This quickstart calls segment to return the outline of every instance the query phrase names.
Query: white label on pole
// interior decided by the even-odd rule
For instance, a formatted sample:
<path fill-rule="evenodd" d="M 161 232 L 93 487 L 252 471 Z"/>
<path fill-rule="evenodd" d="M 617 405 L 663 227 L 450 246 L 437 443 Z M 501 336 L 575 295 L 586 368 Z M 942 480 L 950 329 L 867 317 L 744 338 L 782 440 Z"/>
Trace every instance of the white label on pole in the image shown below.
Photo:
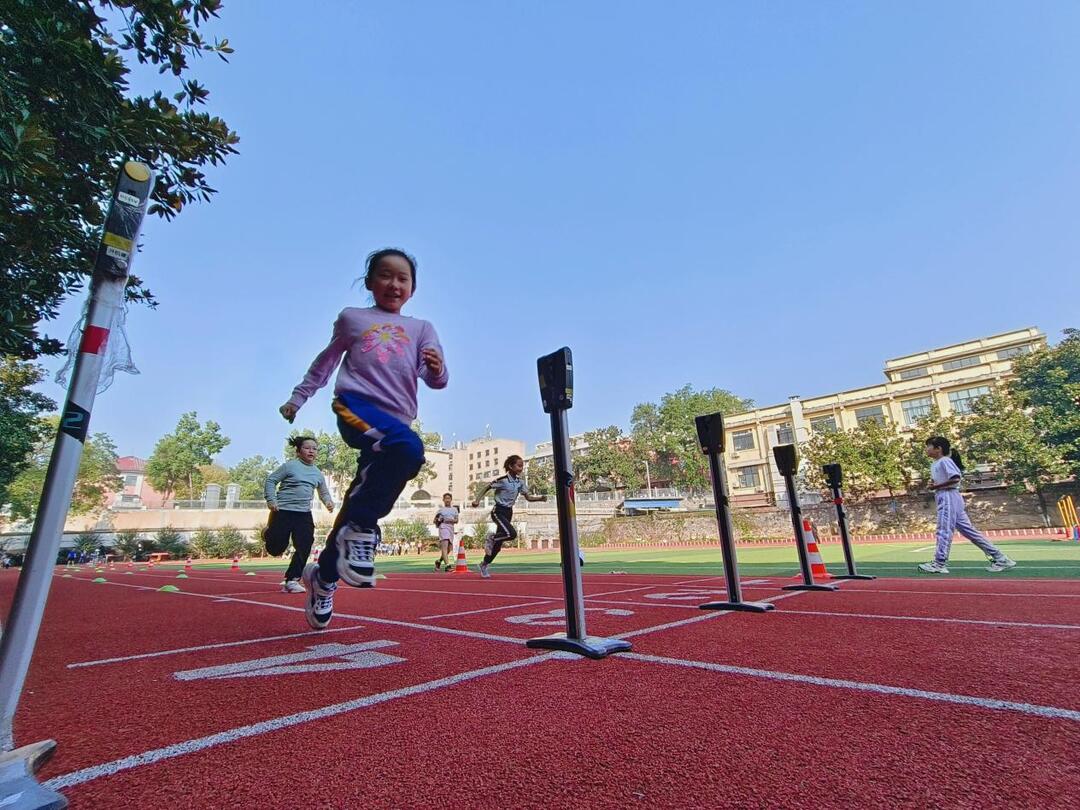
<path fill-rule="evenodd" d="M 185 681 L 294 674 L 373 668 L 403 662 L 407 659 L 372 651 L 381 648 L 397 646 L 396 641 L 378 640 L 353 644 L 328 643 L 311 646 L 304 652 L 270 657 L 199 669 L 176 672 L 174 678 Z M 314 663 L 325 658 L 340 659 L 323 663 Z"/>
<path fill-rule="evenodd" d="M 122 191 L 117 191 L 117 200 L 125 205 L 137 207 L 142 203 L 139 197 Z"/>
<path fill-rule="evenodd" d="M 105 246 L 106 253 L 109 257 L 123 261 L 127 261 L 130 255 L 129 252 L 110 246 Z"/>

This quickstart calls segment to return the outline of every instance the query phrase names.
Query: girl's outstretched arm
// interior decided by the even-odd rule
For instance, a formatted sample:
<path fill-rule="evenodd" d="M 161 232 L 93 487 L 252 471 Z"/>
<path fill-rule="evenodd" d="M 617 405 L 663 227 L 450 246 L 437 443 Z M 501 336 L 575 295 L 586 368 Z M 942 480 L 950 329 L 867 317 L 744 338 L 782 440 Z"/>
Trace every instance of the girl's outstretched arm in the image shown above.
<path fill-rule="evenodd" d="M 448 380 L 448 375 L 443 350 L 433 327 L 426 323 L 418 341 L 418 360 L 417 375 L 431 389 L 441 389 L 446 387 Z"/>
<path fill-rule="evenodd" d="M 314 393 L 326 385 L 348 347 L 348 342 L 345 327 L 344 313 L 341 313 L 335 322 L 332 338 L 326 348 L 316 356 L 300 384 L 295 387 L 287 403 L 281 410 L 286 419 L 290 418 L 285 412 L 286 406 L 291 406 L 293 415 Z"/>

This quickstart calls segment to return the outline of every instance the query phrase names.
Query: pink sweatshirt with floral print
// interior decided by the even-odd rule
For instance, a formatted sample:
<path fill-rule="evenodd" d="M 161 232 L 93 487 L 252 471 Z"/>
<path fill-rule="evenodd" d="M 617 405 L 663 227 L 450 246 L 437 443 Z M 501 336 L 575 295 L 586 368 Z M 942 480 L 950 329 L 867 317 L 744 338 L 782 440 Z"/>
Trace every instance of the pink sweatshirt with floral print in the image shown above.
<path fill-rule="evenodd" d="M 432 347 L 444 355 L 437 335 L 430 322 L 384 311 L 375 307 L 363 308 L 349 307 L 342 310 L 334 324 L 333 336 L 329 344 L 314 360 L 301 383 L 294 390 L 288 402 L 299 408 L 318 390 L 325 386 L 340 361 L 334 394 L 345 392 L 357 395 L 408 425 L 415 419 L 417 411 L 417 379 L 423 379 L 430 388 L 439 389 L 446 387 L 448 379 L 445 360 L 442 375 L 435 376 L 422 361 L 421 350 Z"/>

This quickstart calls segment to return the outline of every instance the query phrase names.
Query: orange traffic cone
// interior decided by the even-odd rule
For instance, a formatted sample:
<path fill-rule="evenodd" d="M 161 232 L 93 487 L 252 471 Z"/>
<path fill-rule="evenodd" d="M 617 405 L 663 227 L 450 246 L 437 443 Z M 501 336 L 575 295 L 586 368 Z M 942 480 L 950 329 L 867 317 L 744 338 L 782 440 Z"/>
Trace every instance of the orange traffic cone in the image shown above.
<path fill-rule="evenodd" d="M 458 545 L 455 568 L 452 573 L 457 574 L 468 573 L 469 569 L 466 560 L 466 556 L 464 543 L 462 540 Z"/>
<path fill-rule="evenodd" d="M 133 569 L 134 567 L 134 563 L 130 558 L 127 562 L 127 568 L 129 569 Z"/>
<path fill-rule="evenodd" d="M 815 579 L 822 578 L 829 578 L 830 576 L 825 566 L 821 555 L 809 520 L 803 520 L 803 526 L 808 558 L 810 565 L 812 574 Z"/>
<path fill-rule="evenodd" d="M 186 560 L 184 568 L 186 572 L 191 572 L 193 568 L 191 559 L 189 556 Z"/>
<path fill-rule="evenodd" d="M 238 556 L 234 556 L 232 560 L 232 564 L 230 570 L 233 571 L 240 571 L 239 562 Z"/>
<path fill-rule="evenodd" d="M 147 569 L 153 569 L 154 565 L 154 562 L 152 558 L 148 560 L 147 565 Z"/>

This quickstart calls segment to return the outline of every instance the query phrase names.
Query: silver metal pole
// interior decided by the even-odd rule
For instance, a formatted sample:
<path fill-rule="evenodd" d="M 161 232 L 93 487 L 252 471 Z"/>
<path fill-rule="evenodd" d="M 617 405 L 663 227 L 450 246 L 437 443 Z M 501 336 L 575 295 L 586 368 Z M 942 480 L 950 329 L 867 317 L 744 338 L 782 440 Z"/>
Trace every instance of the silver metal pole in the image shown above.
<path fill-rule="evenodd" d="M 142 163 L 127 161 L 122 168 L 115 187 L 89 290 L 90 302 L 69 388 L 24 564 L 18 583 L 7 627 L 0 642 L 0 749 L 13 753 L 2 758 L 6 766 L 15 760 L 13 722 L 40 628 L 88 428 L 110 331 L 124 303 L 124 292 L 153 180 L 152 171 Z M 7 805 L 6 798 L 27 787 L 14 784 L 29 779 L 56 746 L 50 740 L 48 753 L 43 754 L 39 743 L 23 759 L 27 773 L 10 781 L 10 767 L 0 774 L 0 806 Z M 27 806 L 64 806 L 54 802 Z M 39 791 L 44 790 L 31 780 L 31 785 Z"/>

